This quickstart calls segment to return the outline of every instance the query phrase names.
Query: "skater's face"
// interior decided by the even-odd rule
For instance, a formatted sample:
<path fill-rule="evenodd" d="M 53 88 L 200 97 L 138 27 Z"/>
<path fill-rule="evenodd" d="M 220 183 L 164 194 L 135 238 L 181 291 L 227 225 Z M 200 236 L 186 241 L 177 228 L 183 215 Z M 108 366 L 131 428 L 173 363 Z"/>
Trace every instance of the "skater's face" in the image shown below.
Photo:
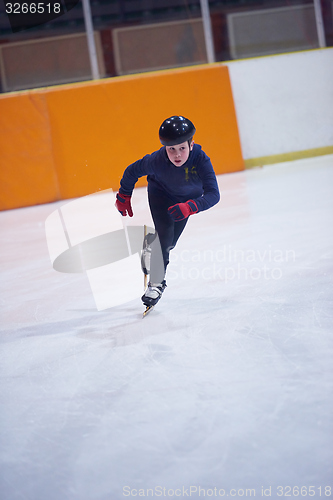
<path fill-rule="evenodd" d="M 187 141 L 185 142 L 177 145 L 171 146 L 166 146 L 166 149 L 167 155 L 170 161 L 177 167 L 181 167 L 187 160 L 189 156 L 190 151 L 192 151 L 194 142 L 193 140 L 190 145 Z"/>

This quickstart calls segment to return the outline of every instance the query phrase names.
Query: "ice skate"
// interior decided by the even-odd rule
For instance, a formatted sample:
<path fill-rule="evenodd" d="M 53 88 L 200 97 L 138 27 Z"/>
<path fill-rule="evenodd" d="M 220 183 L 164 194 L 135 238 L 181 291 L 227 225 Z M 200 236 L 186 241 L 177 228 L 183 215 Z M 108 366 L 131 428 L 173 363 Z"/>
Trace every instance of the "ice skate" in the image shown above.
<path fill-rule="evenodd" d="M 167 287 L 165 279 L 162 282 L 157 284 L 152 284 L 150 281 L 144 294 L 141 299 L 146 307 L 155 306 L 160 299 L 165 288 Z"/>

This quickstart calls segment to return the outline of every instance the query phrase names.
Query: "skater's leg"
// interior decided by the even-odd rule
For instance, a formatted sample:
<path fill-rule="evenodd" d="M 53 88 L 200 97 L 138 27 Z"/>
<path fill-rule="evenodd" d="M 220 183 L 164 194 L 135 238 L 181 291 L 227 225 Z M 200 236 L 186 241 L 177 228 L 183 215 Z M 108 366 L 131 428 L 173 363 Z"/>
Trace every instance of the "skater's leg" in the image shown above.
<path fill-rule="evenodd" d="M 172 246 L 170 249 L 170 250 L 175 247 L 177 242 L 185 227 L 187 223 L 188 219 L 187 217 L 186 219 L 174 223 L 174 235 L 173 239 Z"/>
<path fill-rule="evenodd" d="M 149 193 L 149 203 L 153 220 L 154 222 L 155 229 L 158 234 L 162 252 L 164 264 L 164 272 L 169 262 L 169 253 L 172 248 L 174 248 L 180 236 L 186 225 L 188 219 L 178 222 L 174 222 L 167 212 L 168 208 L 175 202 L 163 194 L 165 193 L 157 192 L 159 193 Z"/>
<path fill-rule="evenodd" d="M 152 306 L 156 304 L 160 298 L 166 286 L 164 278 L 166 269 L 169 262 L 169 252 L 176 244 L 187 222 L 187 219 L 179 222 L 174 222 L 167 212 L 168 208 L 175 202 L 170 199 L 162 192 L 148 193 L 149 204 L 156 231 L 158 236 L 152 241 L 151 246 L 150 277 L 150 283 L 142 298 L 143 303 L 147 306 Z"/>

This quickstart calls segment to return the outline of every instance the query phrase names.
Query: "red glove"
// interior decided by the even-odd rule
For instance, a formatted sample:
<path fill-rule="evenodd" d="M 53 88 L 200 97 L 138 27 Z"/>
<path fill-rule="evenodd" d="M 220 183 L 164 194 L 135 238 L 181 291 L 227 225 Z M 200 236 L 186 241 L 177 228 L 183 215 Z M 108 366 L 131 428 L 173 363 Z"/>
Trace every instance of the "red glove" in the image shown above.
<path fill-rule="evenodd" d="M 117 193 L 116 197 L 116 201 L 115 205 L 118 211 L 120 212 L 122 216 L 126 216 L 128 214 L 131 218 L 133 215 L 133 213 L 131 205 L 131 195 L 127 195 L 119 193 Z"/>
<path fill-rule="evenodd" d="M 198 208 L 196 204 L 193 200 L 188 200 L 187 202 L 174 205 L 168 208 L 168 213 L 173 220 L 177 222 L 185 219 L 191 215 L 198 212 Z"/>

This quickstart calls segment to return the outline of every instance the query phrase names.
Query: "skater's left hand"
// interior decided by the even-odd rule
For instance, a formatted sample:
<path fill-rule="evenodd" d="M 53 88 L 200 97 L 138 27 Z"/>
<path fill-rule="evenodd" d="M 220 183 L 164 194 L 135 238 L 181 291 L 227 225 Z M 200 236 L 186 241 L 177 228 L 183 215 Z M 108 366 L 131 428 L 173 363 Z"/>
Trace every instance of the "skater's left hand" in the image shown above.
<path fill-rule="evenodd" d="M 193 200 L 188 200 L 187 202 L 183 203 L 179 203 L 172 206 L 168 208 L 168 213 L 173 220 L 177 222 L 185 219 L 191 215 L 198 212 L 198 208 L 196 204 Z"/>

